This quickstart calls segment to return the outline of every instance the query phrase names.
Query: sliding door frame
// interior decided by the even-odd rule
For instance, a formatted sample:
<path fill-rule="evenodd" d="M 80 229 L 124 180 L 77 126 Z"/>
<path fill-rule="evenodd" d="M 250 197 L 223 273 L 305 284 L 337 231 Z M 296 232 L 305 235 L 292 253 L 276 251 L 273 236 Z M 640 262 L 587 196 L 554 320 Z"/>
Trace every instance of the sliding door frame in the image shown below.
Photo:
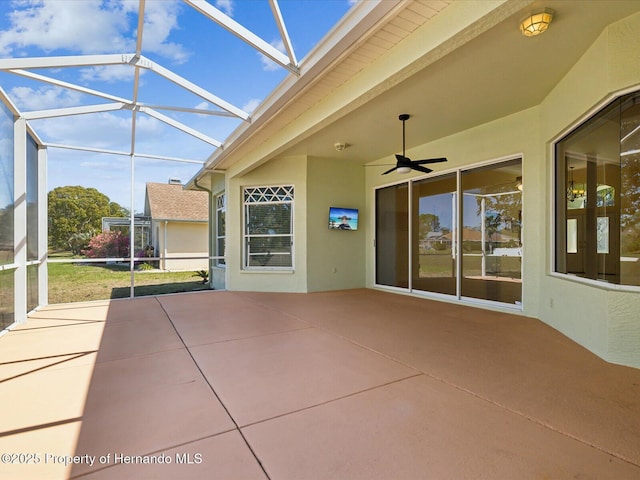
<path fill-rule="evenodd" d="M 524 154 L 517 154 L 464 166 L 448 169 L 429 176 L 425 175 L 415 176 L 408 179 L 376 186 L 373 192 L 373 218 L 377 220 L 377 194 L 378 190 L 403 184 L 407 184 L 408 194 L 408 259 L 408 288 L 386 285 L 377 283 L 377 250 L 380 246 L 377 237 L 377 226 L 374 221 L 373 234 L 374 239 L 373 264 L 373 286 L 377 288 L 431 298 L 449 301 L 453 300 L 476 305 L 483 305 L 522 311 L 524 294 L 524 267 L 525 249 L 523 240 L 521 263 L 521 301 L 514 304 L 463 296 L 462 291 L 462 271 L 463 267 L 461 259 L 463 235 L 463 209 L 462 174 L 467 171 L 490 166 L 498 166 L 502 163 L 517 160 L 521 160 L 521 171 L 524 161 Z M 413 223 L 413 186 L 415 182 L 428 178 L 434 179 L 452 174 L 456 174 L 456 225 L 451 227 L 455 229 L 455 248 L 452 252 L 455 258 L 456 284 L 456 295 L 414 289 L 413 284 L 413 231 L 415 227 Z M 522 211 L 524 212 L 524 195 L 521 196 Z M 524 223 L 524 214 L 520 232 Z"/>

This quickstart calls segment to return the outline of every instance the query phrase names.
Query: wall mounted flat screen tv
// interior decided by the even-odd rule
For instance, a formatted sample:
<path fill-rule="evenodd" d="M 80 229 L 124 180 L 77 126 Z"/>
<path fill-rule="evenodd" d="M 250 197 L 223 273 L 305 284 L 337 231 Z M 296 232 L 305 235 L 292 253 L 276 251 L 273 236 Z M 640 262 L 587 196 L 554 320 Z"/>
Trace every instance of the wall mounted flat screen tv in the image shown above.
<path fill-rule="evenodd" d="M 329 214 L 329 229 L 344 230 L 357 230 L 358 226 L 358 209 L 335 207 L 330 207 Z"/>

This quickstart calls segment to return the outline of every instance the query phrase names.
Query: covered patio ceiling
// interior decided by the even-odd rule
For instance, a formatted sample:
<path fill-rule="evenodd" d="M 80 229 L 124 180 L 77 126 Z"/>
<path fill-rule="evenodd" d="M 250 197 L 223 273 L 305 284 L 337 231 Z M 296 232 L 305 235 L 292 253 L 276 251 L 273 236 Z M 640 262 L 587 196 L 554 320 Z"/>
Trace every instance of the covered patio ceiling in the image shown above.
<path fill-rule="evenodd" d="M 458 2 L 418 2 L 432 7 L 432 16 L 413 8 L 415 3 L 404 4 L 404 8 L 389 13 L 357 43 L 350 46 L 341 58 L 325 69 L 315 83 L 270 117 L 270 126 L 243 125 L 232 135 L 241 141 L 237 156 L 230 150 L 215 152 L 208 164 L 210 169 L 225 170 L 244 154 L 264 142 L 280 128 L 304 118 L 307 123 L 296 134 L 263 155 L 261 163 L 276 156 L 300 154 L 324 158 L 335 158 L 359 164 L 381 161 L 402 149 L 400 113 L 410 113 L 412 118 L 407 122 L 407 149 L 412 148 L 538 105 L 608 25 L 637 11 L 637 2 L 622 0 L 594 0 L 587 5 L 581 0 L 518 1 L 496 2 L 487 14 L 458 31 L 454 31 L 452 19 L 461 17 Z M 332 85 L 328 94 L 343 89 L 346 93 L 357 81 L 368 81 L 368 88 L 350 97 L 345 93 L 346 100 L 338 109 L 311 117 L 302 113 L 298 105 L 311 103 Z M 525 14 L 539 7 L 548 7 L 556 12 L 548 32 L 536 37 L 524 37 L 519 30 L 519 22 Z M 432 45 L 423 56 L 411 59 L 410 42 L 400 43 L 416 31 Z M 396 70 L 383 71 L 378 59 L 390 57 L 398 66 Z M 407 60 L 404 64 L 391 55 L 394 50 L 404 53 Z M 368 64 L 361 61 L 374 50 L 380 54 Z M 347 150 L 336 151 L 335 142 L 347 143 Z M 447 152 L 420 152 L 432 156 L 445 156 Z"/>
<path fill-rule="evenodd" d="M 36 81 L 82 94 L 81 103 L 22 113 L 37 134 L 41 119 L 116 112 L 128 115 L 130 127 L 128 148 L 114 149 L 41 139 L 48 146 L 166 159 L 204 164 L 199 176 L 205 179 L 207 171 L 223 171 L 236 161 L 233 152 L 261 144 L 281 126 L 296 121 L 303 112 L 359 75 L 371 78 L 368 90 L 344 103 L 335 111 L 306 123 L 297 135 L 265 153 L 262 162 L 277 155 L 303 154 L 328 158 L 342 158 L 365 165 L 398 152 L 401 145 L 399 113 L 409 113 L 413 116 L 407 125 L 407 149 L 537 105 L 608 24 L 637 11 L 637 2 L 625 0 L 593 0 L 586 9 L 582 0 L 512 0 L 494 3 L 488 14 L 458 31 L 443 30 L 455 16 L 459 2 L 448 0 L 419 0 L 412 2 L 358 2 L 302 60 L 298 60 L 277 0 L 268 2 L 284 48 L 279 49 L 205 0 L 184 0 L 184 5 L 200 13 L 207 22 L 219 26 L 282 69 L 282 82 L 253 110 L 238 106 L 211 89 L 164 66 L 157 55 L 146 53 L 145 19 L 155 2 L 138 0 L 135 50 L 93 55 L 0 58 L 0 70 L 22 78 L 26 83 Z M 172 155 L 162 152 L 145 150 L 137 132 L 144 116 L 157 120 L 206 145 L 204 157 Z M 89 67 L 129 69 L 133 73 L 130 96 L 118 95 L 84 84 L 67 82 L 57 71 Z M 391 50 L 403 48 L 402 41 L 418 29 L 429 30 L 433 45 L 423 56 L 409 60 L 389 73 L 373 75 L 372 65 Z M 529 10 L 544 6 L 556 11 L 551 28 L 540 37 L 526 38 L 519 33 L 518 20 Z M 145 85 L 151 81 L 146 73 L 158 77 L 167 85 L 165 100 L 145 101 Z M 204 102 L 201 108 L 173 102 L 175 87 Z M 199 128 L 181 120 L 184 115 L 208 119 L 211 126 L 226 120 L 226 128 Z M 339 152 L 333 147 L 336 142 L 348 143 L 348 152 Z M 191 152 L 178 143 L 176 151 Z M 216 63 L 215 51 L 211 51 L 211 63 Z M 203 65 L 203 70 L 210 71 L 212 65 Z M 205 52 L 208 44 L 199 45 Z"/>

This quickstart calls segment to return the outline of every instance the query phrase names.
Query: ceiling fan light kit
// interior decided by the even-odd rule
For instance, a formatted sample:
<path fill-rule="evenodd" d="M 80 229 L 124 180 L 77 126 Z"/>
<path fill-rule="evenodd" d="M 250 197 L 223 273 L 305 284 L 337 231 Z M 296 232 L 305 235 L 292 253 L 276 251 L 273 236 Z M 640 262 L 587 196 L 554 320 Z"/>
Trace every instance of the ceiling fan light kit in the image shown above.
<path fill-rule="evenodd" d="M 401 174 L 409 173 L 413 170 L 419 171 L 425 173 L 430 173 L 434 171 L 421 165 L 444 162 L 448 161 L 445 157 L 419 160 L 414 161 L 405 156 L 405 122 L 410 118 L 410 114 L 400 114 L 398 118 L 402 123 L 402 141 L 403 145 L 402 150 L 402 155 L 395 154 L 397 162 L 394 167 L 382 173 L 383 176 L 394 171 Z"/>

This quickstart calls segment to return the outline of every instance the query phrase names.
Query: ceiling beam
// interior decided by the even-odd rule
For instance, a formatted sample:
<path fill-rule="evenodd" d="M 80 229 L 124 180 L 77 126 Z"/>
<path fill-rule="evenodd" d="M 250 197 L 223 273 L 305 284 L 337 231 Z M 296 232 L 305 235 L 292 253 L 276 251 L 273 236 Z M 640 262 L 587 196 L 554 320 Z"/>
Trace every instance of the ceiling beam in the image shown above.
<path fill-rule="evenodd" d="M 208 91 L 189 81 L 169 70 L 155 63 L 143 56 L 138 59 L 134 59 L 132 65 L 148 69 L 152 71 L 183 88 L 229 112 L 245 121 L 249 120 L 249 115 L 241 109 L 225 101 Z"/>
<path fill-rule="evenodd" d="M 105 99 L 123 103 L 132 104 L 131 101 L 123 98 L 108 94 L 100 91 L 94 90 L 67 82 L 62 81 L 49 77 L 24 70 L 18 69 L 13 69 L 8 71 L 17 75 L 51 84 L 53 85 L 91 95 L 100 97 Z"/>
<path fill-rule="evenodd" d="M 218 148 L 222 147 L 222 143 L 190 127 L 160 113 L 148 107 L 140 107 L 140 111 L 145 113 L 152 117 L 165 123 L 192 136 L 212 145 Z"/>
<path fill-rule="evenodd" d="M 128 64 L 134 56 L 133 54 L 107 54 L 105 55 L 58 56 L 46 57 L 12 58 L 4 59 L 0 59 L 0 70 L 24 69 L 35 68 L 52 68 L 73 67 Z"/>
<path fill-rule="evenodd" d="M 51 148 L 64 149 L 90 152 L 104 154 L 108 154 L 131 157 L 131 153 L 129 152 L 97 148 L 93 147 L 76 146 L 72 145 L 49 143 L 43 143 L 44 147 Z M 184 163 L 199 164 L 201 165 L 205 162 L 201 160 L 195 160 L 161 155 L 140 153 L 135 153 L 133 157 L 136 157 L 172 161 Z"/>
<path fill-rule="evenodd" d="M 182 0 L 186 3 L 236 36 L 291 72 L 297 75 L 299 74 L 299 70 L 298 66 L 293 59 L 284 54 L 268 43 L 204 0 Z"/>
<path fill-rule="evenodd" d="M 22 117 L 27 120 L 33 120 L 69 116 L 103 112 L 120 110 L 128 106 L 122 103 L 111 103 L 109 104 L 91 105 L 79 106 L 56 109 L 41 110 L 39 111 L 23 112 Z"/>
<path fill-rule="evenodd" d="M 288 34 L 285 23 L 280 10 L 277 0 L 269 0 L 270 5 L 278 28 L 285 47 L 286 51 L 291 63 L 296 66 L 298 65 L 293 48 L 292 43 Z"/>

